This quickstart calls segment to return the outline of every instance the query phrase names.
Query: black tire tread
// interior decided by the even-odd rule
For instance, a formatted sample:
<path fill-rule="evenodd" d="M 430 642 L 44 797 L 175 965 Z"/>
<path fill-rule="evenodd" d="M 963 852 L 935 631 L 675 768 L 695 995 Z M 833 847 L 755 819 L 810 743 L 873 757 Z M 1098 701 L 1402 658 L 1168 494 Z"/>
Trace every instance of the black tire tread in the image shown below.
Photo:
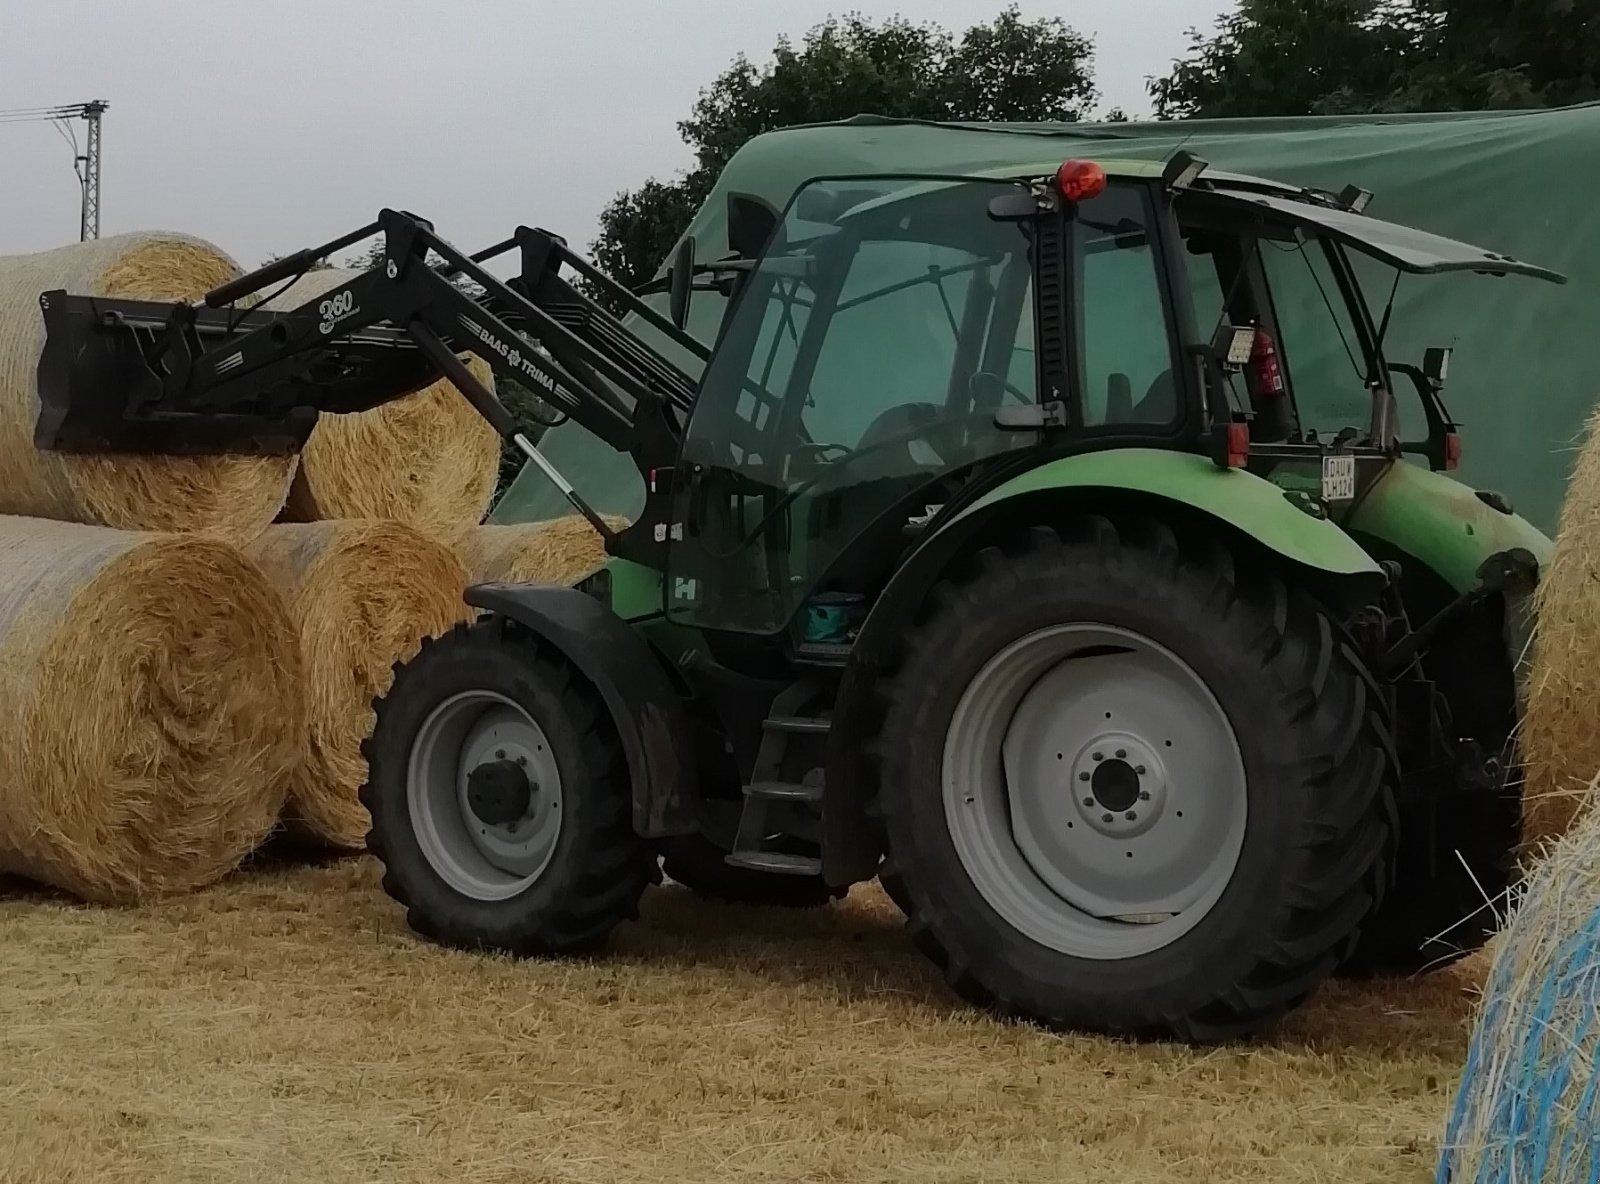
<path fill-rule="evenodd" d="M 1383 893 L 1394 852 L 1394 765 L 1382 703 L 1359 656 L 1317 605 L 1270 570 L 1244 570 L 1226 545 L 1211 535 L 1180 540 L 1168 524 L 1145 516 L 1116 521 L 1093 513 L 1052 528 L 1037 526 L 1015 538 L 1014 557 L 1003 567 L 993 566 L 1001 547 L 986 547 L 971 570 L 945 582 L 905 648 L 907 657 L 886 684 L 886 725 L 877 758 L 880 788 L 892 849 L 880 873 L 892 896 L 912 906 L 907 926 L 916 946 L 941 967 L 954 992 L 975 1004 L 1054 1027 L 1096 1029 L 1132 1036 L 1173 1036 L 1197 1043 L 1252 1033 L 1298 1005 L 1352 953 L 1361 923 Z M 962 925 L 916 885 L 918 853 L 895 849 L 894 837 L 909 834 L 909 822 L 893 817 L 908 801 L 885 791 L 919 738 L 904 734 L 922 699 L 942 637 L 994 603 L 997 583 L 1011 588 L 1067 563 L 1133 566 L 1145 577 L 1172 579 L 1241 635 L 1286 704 L 1302 751 L 1316 755 L 1299 763 L 1306 800 L 1294 847 L 1296 873 L 1260 918 L 1248 972 L 1197 1004 L 1121 1016 L 1050 1004 L 995 959 L 974 959 L 962 951 Z"/>
<path fill-rule="evenodd" d="M 368 835 L 368 848 L 384 866 L 383 889 L 406 909 L 408 925 L 420 934 L 445 945 L 475 950 L 492 949 L 519 956 L 588 954 L 602 945 L 620 922 L 637 917 L 639 897 L 659 875 L 646 844 L 637 837 L 632 826 L 630 782 L 614 726 L 597 693 L 558 652 L 538 646 L 528 634 L 510 634 L 494 619 L 459 624 L 442 636 L 425 640 L 413 659 L 397 665 L 392 689 L 374 702 L 377 724 L 362 748 L 370 775 L 359 795 L 375 821 Z M 525 674 L 559 698 L 588 777 L 593 813 L 575 855 L 575 866 L 556 870 L 571 880 L 550 908 L 525 913 L 508 927 L 487 928 L 426 900 L 413 881 L 432 869 L 412 867 L 416 859 L 397 847 L 378 820 L 385 803 L 376 782 L 404 738 L 385 736 L 386 717 L 404 695 L 426 692 L 428 666 L 442 655 L 467 652 L 477 661 L 516 658 Z"/>

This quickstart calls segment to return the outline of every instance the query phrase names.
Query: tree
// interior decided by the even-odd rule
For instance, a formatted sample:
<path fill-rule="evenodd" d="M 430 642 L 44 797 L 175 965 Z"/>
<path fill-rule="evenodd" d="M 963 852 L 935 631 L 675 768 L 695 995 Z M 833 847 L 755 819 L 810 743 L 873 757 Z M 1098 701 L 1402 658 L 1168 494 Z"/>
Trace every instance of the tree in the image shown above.
<path fill-rule="evenodd" d="M 934 25 L 894 18 L 878 24 L 856 15 L 832 19 L 808 32 L 797 45 L 780 38 L 769 61 L 760 65 L 741 55 L 702 93 L 678 130 L 694 153 L 694 166 L 674 181 L 649 180 L 636 189 L 618 194 L 602 213 L 600 234 L 592 248 L 597 264 L 624 285 L 635 287 L 651 279 L 735 152 L 752 137 L 781 127 L 843 119 L 862 113 L 928 120 L 1075 121 L 1084 117 L 1095 99 L 1091 43 L 1058 18 L 1025 20 L 1014 5 L 987 24 L 974 25 L 958 38 Z"/>
<path fill-rule="evenodd" d="M 1149 85 L 1160 118 L 1241 117 L 1387 111 L 1462 110 L 1555 106 L 1600 97 L 1600 17 L 1592 0 L 1326 0 L 1313 6 L 1288 0 L 1241 0 L 1236 10 L 1222 18 L 1210 36 L 1192 30 L 1190 52 Z"/>

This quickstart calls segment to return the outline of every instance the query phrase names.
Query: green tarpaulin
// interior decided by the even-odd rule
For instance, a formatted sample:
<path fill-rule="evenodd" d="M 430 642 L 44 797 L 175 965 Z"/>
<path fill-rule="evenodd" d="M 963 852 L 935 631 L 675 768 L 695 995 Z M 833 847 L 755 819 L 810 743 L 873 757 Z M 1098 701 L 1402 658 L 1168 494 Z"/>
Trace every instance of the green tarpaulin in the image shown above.
<path fill-rule="evenodd" d="M 1335 190 L 1352 183 L 1375 193 L 1371 216 L 1417 226 L 1555 269 L 1570 277 L 1568 286 L 1474 275 L 1407 277 L 1401 282 L 1386 351 L 1392 361 L 1419 361 L 1426 346 L 1454 345 L 1448 400 L 1465 436 L 1464 480 L 1504 492 L 1535 524 L 1553 530 L 1572 455 L 1595 397 L 1594 363 L 1600 339 L 1600 225 L 1591 182 L 1600 186 L 1600 105 L 1540 112 L 1100 125 L 935 125 L 862 117 L 843 123 L 790 129 L 756 138 L 739 151 L 691 227 L 701 262 L 726 254 L 725 198 L 730 191 L 754 194 L 781 208 L 810 179 L 893 173 L 952 174 L 1074 157 L 1160 159 L 1181 145 L 1219 168 Z M 633 514 L 642 503 L 643 490 L 630 462 L 570 424 L 547 434 L 543 446 L 550 458 L 603 512 Z M 531 521 L 572 512 L 544 477 L 529 466 L 497 505 L 494 521 Z M 689 328 L 704 341 L 712 340 L 725 308 L 721 297 L 697 292 Z M 1369 300 L 1386 301 L 1392 271 L 1370 285 Z"/>

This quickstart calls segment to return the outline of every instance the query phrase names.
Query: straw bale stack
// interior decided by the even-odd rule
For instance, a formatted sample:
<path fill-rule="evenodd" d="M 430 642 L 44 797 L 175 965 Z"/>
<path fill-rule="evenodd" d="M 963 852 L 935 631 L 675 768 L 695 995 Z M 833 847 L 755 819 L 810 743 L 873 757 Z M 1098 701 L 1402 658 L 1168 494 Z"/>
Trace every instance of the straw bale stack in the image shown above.
<path fill-rule="evenodd" d="M 1600 766 L 1600 583 L 1600 417 L 1599 410 L 1589 422 L 1587 440 L 1578 457 L 1559 520 L 1554 550 L 1536 595 L 1536 622 L 1526 709 L 1520 743 L 1527 779 L 1524 796 L 1523 846 L 1528 853 L 1567 832 L 1589 798 L 1589 783 Z"/>
<path fill-rule="evenodd" d="M 474 583 L 500 582 L 519 583 L 571 584 L 604 564 L 607 558 L 601 537 L 585 518 L 577 515 L 531 524 L 487 525 L 461 530 L 451 538 Z M 605 519 L 612 528 L 620 530 L 628 524 L 626 519 L 615 517 Z"/>
<path fill-rule="evenodd" d="M 276 824 L 304 726 L 298 651 L 291 623 L 264 577 L 230 545 L 203 537 L 139 534 L 25 518 L 0 518 L 0 736 L 0 867 L 98 902 L 123 903 L 204 885 L 218 879 L 252 851 Z"/>
<path fill-rule="evenodd" d="M 367 769 L 359 746 L 373 728 L 373 700 L 388 690 L 396 663 L 412 657 L 425 637 L 439 635 L 471 614 L 462 597 L 468 574 L 449 547 L 402 523 L 381 520 L 273 525 L 246 549 L 283 597 L 301 638 L 309 719 L 302 736 L 302 755 L 290 787 L 286 818 L 304 835 L 336 848 L 362 848 L 370 822 L 357 797 Z"/>
<path fill-rule="evenodd" d="M 500 437 L 448 380 L 441 379 L 420 391 L 367 412 L 350 415 L 323 415 L 306 446 L 282 516 L 285 521 L 305 522 L 340 519 L 393 519 L 437 531 L 482 521 L 495 490 L 500 452 Z M 360 274 L 339 268 L 311 272 L 263 307 L 290 310 Z M 474 355 L 467 358 L 468 369 L 493 391 L 493 375 L 488 365 Z"/>
<path fill-rule="evenodd" d="M 247 538 L 272 521 L 283 504 L 295 466 L 294 457 L 78 455 L 41 452 L 34 447 L 33 435 L 39 409 L 36 374 L 45 334 L 38 299 L 42 292 L 61 287 L 74 294 L 153 300 L 193 299 L 240 272 L 234 262 L 208 243 L 173 233 L 128 234 L 29 255 L 0 257 L 0 514 L 25 515 L 134 530 L 199 532 L 235 540 Z"/>
<path fill-rule="evenodd" d="M 1562 839 L 1554 843 L 1530 877 L 1505 931 L 1500 935 L 1465 1068 L 1444 1137 L 1437 1180 L 1489 1184 L 1589 1182 L 1600 1176 L 1600 1070 L 1600 815 L 1590 812 Z"/>

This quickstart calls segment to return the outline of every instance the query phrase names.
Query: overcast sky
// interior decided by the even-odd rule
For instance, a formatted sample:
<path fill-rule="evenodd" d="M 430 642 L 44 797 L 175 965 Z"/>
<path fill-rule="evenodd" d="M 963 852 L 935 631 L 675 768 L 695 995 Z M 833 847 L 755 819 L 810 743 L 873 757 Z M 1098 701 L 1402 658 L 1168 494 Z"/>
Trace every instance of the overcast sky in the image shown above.
<path fill-rule="evenodd" d="M 110 101 L 104 125 L 103 232 L 178 229 L 213 240 L 244 263 L 320 242 L 365 223 L 384 205 L 414 210 L 467 250 L 498 240 L 520 223 L 546 226 L 586 249 L 605 201 L 650 175 L 670 177 L 689 160 L 675 127 L 702 88 L 740 51 L 761 59 L 783 32 L 796 37 L 831 14 L 854 10 L 875 18 L 901 12 L 957 30 L 994 17 L 1005 0 L 586 0 L 141 0 L 0 0 L 0 111 L 98 99 Z M 1025 16 L 1060 15 L 1094 40 L 1102 111 L 1118 105 L 1136 116 L 1150 110 L 1143 82 L 1183 51 L 1187 28 L 1212 25 L 1225 0 L 1024 0 Z M 49 123 L 0 123 L 0 254 L 41 249 L 77 238 L 79 201 L 71 150 Z"/>

